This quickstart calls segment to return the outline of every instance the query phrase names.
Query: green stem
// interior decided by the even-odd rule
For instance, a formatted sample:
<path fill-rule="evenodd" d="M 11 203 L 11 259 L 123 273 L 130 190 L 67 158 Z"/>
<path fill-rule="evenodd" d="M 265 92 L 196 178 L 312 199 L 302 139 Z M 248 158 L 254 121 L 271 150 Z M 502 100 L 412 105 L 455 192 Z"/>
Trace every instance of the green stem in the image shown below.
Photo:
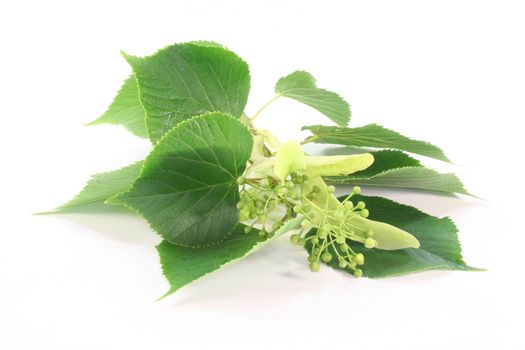
<path fill-rule="evenodd" d="M 259 116 L 262 111 L 266 108 L 273 102 L 282 95 L 278 94 L 273 97 L 267 102 L 256 112 L 254 116 L 250 118 L 250 122 L 251 120 L 252 122 Z"/>

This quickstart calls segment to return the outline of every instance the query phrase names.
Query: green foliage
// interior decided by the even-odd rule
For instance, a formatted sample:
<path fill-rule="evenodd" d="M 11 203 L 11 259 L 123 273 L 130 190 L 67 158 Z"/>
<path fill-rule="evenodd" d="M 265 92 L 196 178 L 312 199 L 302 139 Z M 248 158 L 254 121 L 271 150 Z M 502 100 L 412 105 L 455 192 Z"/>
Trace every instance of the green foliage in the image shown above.
<path fill-rule="evenodd" d="M 336 93 L 323 89 L 317 87 L 315 78 L 310 73 L 303 71 L 296 71 L 278 80 L 275 87 L 275 92 L 279 95 L 291 98 L 306 104 L 324 114 L 338 125 L 345 126 L 348 124 L 351 115 L 350 108 L 347 102 Z"/>
<path fill-rule="evenodd" d="M 55 209 L 51 212 L 59 212 L 68 211 L 86 205 L 98 202 L 103 202 L 116 195 L 126 191 L 130 188 L 135 179 L 139 176 L 143 162 L 138 162 L 120 169 L 95 175 L 90 179 L 80 193 L 66 203 Z"/>
<path fill-rule="evenodd" d="M 100 117 L 87 125 L 109 124 L 122 125 L 135 135 L 142 138 L 148 138 L 145 122 L 145 114 L 144 109 L 140 103 L 136 81 L 133 75 L 126 79 L 112 103 L 104 114 Z"/>
<path fill-rule="evenodd" d="M 310 130 L 313 134 L 311 141 L 318 143 L 337 144 L 351 146 L 396 149 L 437 159 L 448 162 L 449 160 L 441 149 L 427 142 L 411 139 L 402 135 L 395 131 L 388 129 L 376 124 L 370 124 L 358 128 L 334 127 L 318 125 L 308 126 L 304 126 L 302 130 Z"/>
<path fill-rule="evenodd" d="M 85 205 L 100 202 L 125 206 L 142 215 L 164 240 L 157 248 L 164 273 L 170 285 L 167 296 L 187 284 L 251 253 L 288 231 L 300 227 L 290 238 L 292 244 L 303 246 L 309 251 L 308 265 L 311 271 L 318 272 L 322 262 L 351 273 L 355 276 L 384 277 L 432 269 L 473 270 L 463 262 L 456 228 L 450 219 L 435 218 L 411 207 L 378 197 L 362 197 L 360 187 L 354 187 L 351 194 L 340 200 L 333 195 L 337 188 L 324 182 L 405 188 L 468 194 L 460 180 L 454 174 L 439 174 L 402 151 L 448 161 L 442 150 L 429 143 L 410 139 L 396 132 L 374 124 L 356 128 L 346 128 L 350 118 L 350 106 L 336 93 L 318 88 L 312 74 L 299 70 L 279 80 L 275 87 L 276 96 L 250 117 L 244 113 L 250 87 L 249 66 L 235 54 L 219 44 L 206 40 L 169 46 L 145 58 L 124 55 L 134 73 L 126 80 L 106 112 L 89 125 L 106 123 L 122 125 L 139 137 L 149 137 L 154 146 L 146 159 L 118 170 L 93 176 L 79 194 L 52 212 L 73 211 Z M 258 129 L 253 122 L 263 109 L 280 96 L 292 98 L 312 107 L 329 118 L 339 126 L 304 126 L 313 134 L 301 143 L 295 140 L 282 143 L 268 131 Z M 340 144 L 356 148 L 358 154 L 315 156 L 306 154 L 301 145 L 310 142 Z"/>
<path fill-rule="evenodd" d="M 222 113 L 216 112 L 194 118 L 180 124 L 169 132 L 159 141 L 145 161 L 142 172 L 129 190 L 111 199 L 110 203 L 124 205 L 140 213 L 150 224 L 153 229 L 169 242 L 186 246 L 203 246 L 217 243 L 225 239 L 237 224 L 239 212 L 236 205 L 239 200 L 237 179 L 243 172 L 251 152 L 252 138 L 246 127 L 234 118 Z"/>
<path fill-rule="evenodd" d="M 187 43 L 169 46 L 148 57 L 141 58 L 124 54 L 126 59 L 132 67 L 138 82 L 140 100 L 146 112 L 145 122 L 150 139 L 155 143 L 168 131 L 180 122 L 197 115 L 215 111 L 226 113 L 239 118 L 243 112 L 247 99 L 250 87 L 250 79 L 248 65 L 234 53 L 224 48 L 209 44 Z"/>

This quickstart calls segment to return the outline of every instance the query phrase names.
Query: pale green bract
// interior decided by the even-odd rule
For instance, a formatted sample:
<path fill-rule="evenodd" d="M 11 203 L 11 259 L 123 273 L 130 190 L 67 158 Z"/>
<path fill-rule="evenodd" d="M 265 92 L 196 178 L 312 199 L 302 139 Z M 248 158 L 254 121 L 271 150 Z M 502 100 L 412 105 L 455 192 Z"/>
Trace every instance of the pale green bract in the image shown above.
<path fill-rule="evenodd" d="M 180 122 L 197 115 L 214 111 L 223 112 L 239 118 L 244 110 L 250 87 L 250 78 L 248 65 L 240 58 L 232 52 L 224 48 L 213 45 L 204 45 L 196 43 L 187 43 L 169 46 L 150 56 L 142 58 L 124 54 L 127 61 L 131 65 L 138 83 L 140 100 L 146 112 L 145 124 L 150 138 L 154 144 L 168 131 Z"/>
<path fill-rule="evenodd" d="M 348 124 L 351 115 L 350 108 L 347 102 L 336 93 L 323 89 L 317 87 L 315 78 L 310 73 L 303 71 L 296 71 L 278 80 L 275 87 L 275 91 L 278 95 L 291 98 L 306 104 L 324 114 L 338 125 L 345 126 Z"/>
<path fill-rule="evenodd" d="M 111 199 L 108 203 L 124 205 L 140 213 L 150 224 L 153 229 L 169 242 L 186 246 L 203 246 L 217 243 L 225 239 L 237 224 L 239 214 L 236 205 L 239 199 L 237 179 L 244 171 L 252 149 L 252 138 L 246 127 L 233 117 L 216 112 L 194 118 L 180 124 L 165 135 L 158 143 L 144 162 L 142 172 L 129 190 Z"/>

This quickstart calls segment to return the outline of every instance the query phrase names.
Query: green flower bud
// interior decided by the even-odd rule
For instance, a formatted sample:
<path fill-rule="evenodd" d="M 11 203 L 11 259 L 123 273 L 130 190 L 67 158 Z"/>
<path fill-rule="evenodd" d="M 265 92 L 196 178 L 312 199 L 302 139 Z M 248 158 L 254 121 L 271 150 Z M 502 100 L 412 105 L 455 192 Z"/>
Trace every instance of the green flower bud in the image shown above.
<path fill-rule="evenodd" d="M 372 238 L 366 238 L 364 242 L 364 246 L 369 249 L 370 249 L 374 248 L 377 244 L 377 242 Z"/>
<path fill-rule="evenodd" d="M 237 180 L 238 185 L 242 185 L 246 183 L 246 178 L 242 176 L 240 177 L 238 177 Z"/>
<path fill-rule="evenodd" d="M 363 201 L 359 201 L 356 206 L 356 208 L 360 210 L 365 209 L 366 205 Z"/>
<path fill-rule="evenodd" d="M 347 201 L 344 203 L 344 207 L 348 210 L 354 209 L 353 208 L 354 206 L 352 201 Z"/>
<path fill-rule="evenodd" d="M 348 265 L 348 263 L 344 260 L 340 260 L 338 266 L 343 269 L 345 269 Z"/>
<path fill-rule="evenodd" d="M 312 244 L 316 245 L 317 244 L 319 243 L 319 238 L 317 236 L 313 236 L 311 239 Z"/>
<path fill-rule="evenodd" d="M 267 232 L 263 229 L 261 230 L 260 230 L 258 234 L 259 234 L 259 236 L 264 238 L 265 236 L 266 238 Z"/>
<path fill-rule="evenodd" d="M 338 236 L 335 241 L 337 242 L 335 243 L 341 244 L 345 243 L 345 237 L 343 236 Z"/>
<path fill-rule="evenodd" d="M 245 207 L 245 203 L 242 201 L 241 201 L 237 203 L 236 207 L 241 210 L 242 209 Z"/>
<path fill-rule="evenodd" d="M 364 210 L 361 210 L 359 214 L 360 214 L 361 217 L 366 218 L 369 216 L 369 211 L 366 209 L 362 209 Z"/>
<path fill-rule="evenodd" d="M 308 261 L 309 263 L 313 263 L 317 261 L 317 257 L 313 255 L 309 255 L 308 257 Z"/>
<path fill-rule="evenodd" d="M 312 189 L 313 194 L 314 193 L 318 193 L 320 192 L 320 188 L 316 185 L 314 185 Z"/>
<path fill-rule="evenodd" d="M 311 222 L 307 219 L 305 219 L 301 222 L 301 226 L 305 229 L 310 229 L 312 226 Z"/>
<path fill-rule="evenodd" d="M 319 255 L 321 254 L 321 249 L 320 247 L 316 247 L 315 249 L 314 247 L 313 253 L 318 256 Z"/>
<path fill-rule="evenodd" d="M 333 258 L 331 253 L 326 252 L 322 254 L 321 259 L 323 262 L 327 263 L 331 262 L 332 258 Z"/>
<path fill-rule="evenodd" d="M 261 181 L 260 179 L 259 185 L 264 188 L 266 188 L 270 187 L 270 183 L 268 179 L 262 179 Z"/>
<path fill-rule="evenodd" d="M 253 227 L 247 226 L 244 228 L 244 232 L 247 234 L 251 232 L 252 228 Z"/>
<path fill-rule="evenodd" d="M 311 262 L 309 265 L 310 270 L 313 272 L 318 272 L 320 270 L 320 266 L 319 263 L 315 262 Z"/>
<path fill-rule="evenodd" d="M 364 263 L 364 255 L 360 253 L 357 253 L 353 258 L 354 263 L 357 265 L 363 265 Z"/>
<path fill-rule="evenodd" d="M 326 239 L 328 235 L 328 234 L 327 230 L 319 228 L 317 232 L 317 236 L 322 239 Z"/>
<path fill-rule="evenodd" d="M 300 238 L 299 234 L 292 234 L 290 237 L 290 242 L 295 245 L 299 244 L 299 241 L 301 237 Z"/>
<path fill-rule="evenodd" d="M 364 272 L 360 269 L 355 269 L 353 273 L 353 275 L 357 278 L 362 277 L 363 273 Z"/>
<path fill-rule="evenodd" d="M 331 186 L 327 186 L 327 189 L 328 193 L 334 193 L 336 189 L 335 188 L 333 185 L 329 185 Z"/>
<path fill-rule="evenodd" d="M 298 205 L 296 205 L 293 207 L 293 211 L 296 213 L 301 213 L 302 209 L 302 206 Z"/>
<path fill-rule="evenodd" d="M 301 237 L 298 242 L 298 243 L 300 246 L 304 246 L 305 244 L 305 239 Z"/>
<path fill-rule="evenodd" d="M 339 248 L 341 251 L 342 252 L 347 252 L 349 247 L 348 246 L 346 243 L 344 243 L 340 245 Z"/>
<path fill-rule="evenodd" d="M 361 188 L 358 186 L 354 186 L 352 192 L 352 193 L 356 195 L 360 195 L 361 193 Z"/>

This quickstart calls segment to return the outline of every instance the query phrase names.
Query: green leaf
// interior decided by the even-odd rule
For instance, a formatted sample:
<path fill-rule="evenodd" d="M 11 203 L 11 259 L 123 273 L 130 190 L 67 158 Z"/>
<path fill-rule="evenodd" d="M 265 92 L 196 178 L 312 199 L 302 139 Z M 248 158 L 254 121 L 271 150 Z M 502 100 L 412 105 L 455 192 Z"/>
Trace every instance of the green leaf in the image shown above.
<path fill-rule="evenodd" d="M 145 161 L 141 174 L 128 191 L 111 199 L 108 203 L 124 205 L 139 212 L 162 237 L 172 243 L 187 246 L 201 246 L 218 243 L 226 238 L 237 224 L 239 212 L 236 206 L 239 200 L 237 179 L 244 171 L 251 152 L 253 142 L 250 133 L 242 123 L 233 117 L 219 112 L 213 112 L 181 123 L 170 131 L 159 141 Z"/>
<path fill-rule="evenodd" d="M 136 81 L 132 74 L 128 79 L 126 79 L 112 103 L 104 114 L 100 117 L 87 125 L 95 125 L 109 123 L 107 124 L 121 125 L 137 136 L 144 138 L 148 138 L 145 123 L 145 113 L 139 99 Z"/>
<path fill-rule="evenodd" d="M 317 110 L 325 115 L 337 124 L 341 126 L 346 126 L 350 119 L 351 114 L 349 104 L 337 94 L 327 90 L 318 88 L 314 77 L 310 73 L 303 71 L 296 71 L 288 75 L 279 79 L 275 87 L 275 92 L 279 95 L 291 98 L 301 102 Z"/>
<path fill-rule="evenodd" d="M 304 217 L 300 216 L 289 220 L 280 227 L 271 239 L 260 237 L 257 229 L 253 228 L 249 234 L 244 233 L 245 225 L 241 224 L 237 225 L 232 234 L 223 242 L 219 244 L 206 247 L 198 248 L 183 247 L 164 241 L 157 246 L 157 250 L 159 254 L 164 275 L 170 284 L 170 289 L 162 298 L 167 296 L 173 293 L 182 287 L 228 264 L 245 257 L 286 232 L 299 226 Z"/>
<path fill-rule="evenodd" d="M 415 140 L 413 140 L 400 134 L 395 131 L 388 129 L 376 124 L 371 124 L 356 128 L 336 127 L 317 125 L 303 127 L 303 130 L 309 130 L 314 134 L 310 138 L 311 141 L 317 143 L 338 144 L 351 146 L 396 149 L 437 159 L 448 162 L 449 160 L 441 149 L 427 142 Z"/>
<path fill-rule="evenodd" d="M 432 191 L 447 193 L 455 193 L 471 195 L 464 187 L 461 181 L 456 175 L 451 173 L 443 174 L 431 169 L 422 167 L 403 167 L 401 168 L 391 169 L 377 174 L 364 177 L 354 174 L 343 176 L 330 177 L 326 179 L 329 183 L 373 186 L 386 187 L 403 188 Z"/>
<path fill-rule="evenodd" d="M 463 270 L 468 271 L 479 270 L 465 265 L 461 253 L 461 248 L 458 238 L 456 225 L 448 218 L 437 218 L 424 213 L 412 207 L 379 197 L 354 196 L 353 201 L 365 201 L 370 211 L 370 219 L 385 222 L 409 232 L 417 238 L 421 245 L 419 249 L 411 248 L 390 251 L 375 249 L 367 249 L 362 245 L 357 243 L 352 245 L 352 249 L 357 253 L 362 253 L 365 257 L 365 263 L 362 267 L 365 276 L 373 278 L 388 277 L 434 269 L 447 270 Z M 329 263 L 332 267 L 339 269 L 336 261 Z"/>
<path fill-rule="evenodd" d="M 112 197 L 128 190 L 139 175 L 142 167 L 143 162 L 141 161 L 117 170 L 94 175 L 87 183 L 80 193 L 66 203 L 52 211 L 52 213 L 57 212 L 70 211 L 78 207 L 98 202 L 103 202 Z"/>
<path fill-rule="evenodd" d="M 247 101 L 250 85 L 249 69 L 247 64 L 231 51 L 210 43 L 187 43 L 169 46 L 148 57 L 140 58 L 123 54 L 132 67 L 138 82 L 140 100 L 146 111 L 146 126 L 151 140 L 155 143 L 168 131 L 180 122 L 197 115 L 214 111 L 219 111 L 238 117 L 242 114 Z"/>

